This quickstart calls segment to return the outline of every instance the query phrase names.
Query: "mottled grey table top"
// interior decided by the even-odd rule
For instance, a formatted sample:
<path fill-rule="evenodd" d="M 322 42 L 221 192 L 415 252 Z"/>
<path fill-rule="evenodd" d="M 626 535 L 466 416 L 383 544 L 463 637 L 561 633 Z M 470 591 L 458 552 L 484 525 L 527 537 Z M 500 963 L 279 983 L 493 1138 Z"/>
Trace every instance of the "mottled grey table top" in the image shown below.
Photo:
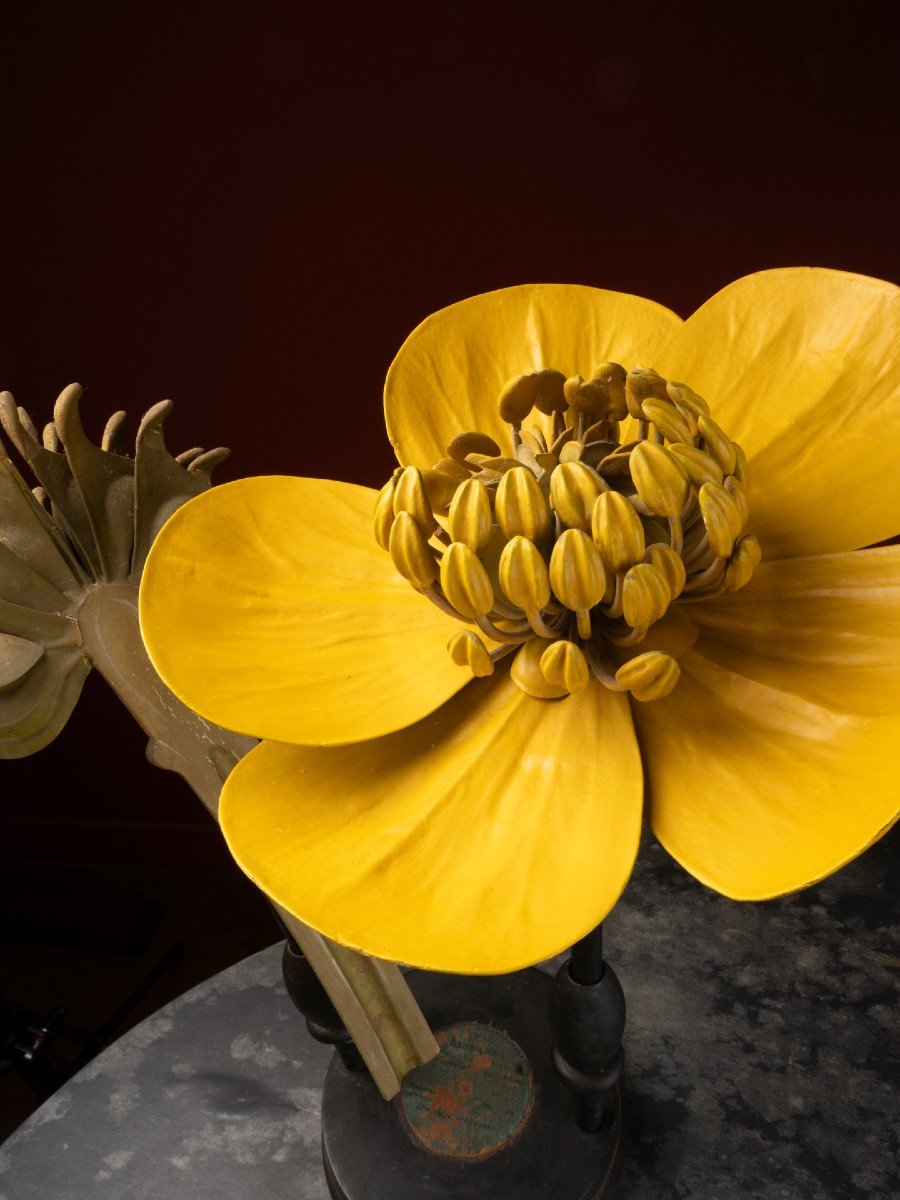
<path fill-rule="evenodd" d="M 606 952 L 623 982 L 629 1006 L 626 1040 L 629 1153 L 622 1200 L 830 1200 L 900 1198 L 896 1174 L 897 1095 L 890 1061 L 897 940 L 886 886 L 891 847 L 883 842 L 831 880 L 802 893 L 763 905 L 738 905 L 713 895 L 685 876 L 655 844 L 645 846 L 634 880 L 607 924 Z M 167 1006 L 117 1041 L 43 1106 L 0 1149 L 0 1200 L 82 1200 L 97 1197 L 173 1200 L 328 1200 L 319 1160 L 319 1098 L 329 1052 L 309 1039 L 280 982 L 280 947 L 272 947 L 230 968 Z"/>

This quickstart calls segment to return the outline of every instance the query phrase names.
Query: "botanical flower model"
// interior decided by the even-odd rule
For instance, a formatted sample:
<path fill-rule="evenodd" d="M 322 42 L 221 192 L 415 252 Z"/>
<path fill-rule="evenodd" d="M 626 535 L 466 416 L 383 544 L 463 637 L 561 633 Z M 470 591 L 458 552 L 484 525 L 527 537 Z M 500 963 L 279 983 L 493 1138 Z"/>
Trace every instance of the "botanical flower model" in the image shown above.
<path fill-rule="evenodd" d="M 142 631 L 157 669 L 181 698 L 217 723 L 266 738 L 232 773 L 222 800 L 222 823 L 237 861 L 275 899 L 328 936 L 377 955 L 431 968 L 472 973 L 510 971 L 564 949 L 600 921 L 615 903 L 631 872 L 645 803 L 655 835 L 696 878 L 732 898 L 757 900 L 797 889 L 829 874 L 870 844 L 895 819 L 898 788 L 893 754 L 900 732 L 900 546 L 865 549 L 900 532 L 896 288 L 868 278 L 814 268 L 767 271 L 732 283 L 686 320 L 640 298 L 577 286 L 521 286 L 473 298 L 434 314 L 410 335 L 389 371 L 385 393 L 387 428 L 401 465 L 381 493 L 337 482 L 277 477 L 228 483 L 187 504 L 165 526 L 150 555 L 142 589 Z"/>

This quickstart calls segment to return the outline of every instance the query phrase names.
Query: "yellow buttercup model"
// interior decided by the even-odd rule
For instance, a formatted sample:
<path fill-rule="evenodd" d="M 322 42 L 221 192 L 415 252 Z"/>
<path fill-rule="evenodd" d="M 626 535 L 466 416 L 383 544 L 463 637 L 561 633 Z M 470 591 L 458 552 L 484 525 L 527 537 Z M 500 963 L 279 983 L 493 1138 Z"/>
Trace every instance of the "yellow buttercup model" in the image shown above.
<path fill-rule="evenodd" d="M 275 476 L 218 486 L 178 510 L 155 540 L 143 577 L 141 628 L 156 668 L 179 697 L 214 723 L 264 738 L 227 780 L 221 822 L 238 863 L 271 897 L 328 937 L 375 955 L 433 969 L 482 974 L 515 970 L 564 949 L 597 924 L 614 905 L 632 870 L 644 808 L 659 840 L 696 878 L 734 899 L 763 899 L 802 887 L 836 870 L 886 830 L 898 811 L 895 747 L 900 737 L 900 546 L 875 546 L 900 532 L 897 288 L 874 279 L 820 269 L 778 269 L 743 278 L 717 294 L 685 322 L 650 300 L 574 285 L 528 285 L 477 296 L 432 315 L 410 335 L 391 367 L 385 389 L 387 430 L 401 464 L 380 493 L 346 483 Z"/>

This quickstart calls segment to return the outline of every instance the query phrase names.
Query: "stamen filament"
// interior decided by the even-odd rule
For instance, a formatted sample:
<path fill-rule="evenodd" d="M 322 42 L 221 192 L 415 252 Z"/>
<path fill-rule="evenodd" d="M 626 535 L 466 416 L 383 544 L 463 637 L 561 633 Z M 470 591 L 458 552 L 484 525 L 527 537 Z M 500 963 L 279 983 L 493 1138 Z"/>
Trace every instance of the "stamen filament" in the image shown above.
<path fill-rule="evenodd" d="M 647 633 L 649 626 L 645 625 L 641 625 L 629 630 L 628 634 L 618 634 L 608 629 L 605 630 L 605 635 L 609 641 L 618 646 L 629 646 L 634 645 L 642 641 Z"/>
<path fill-rule="evenodd" d="M 492 662 L 496 663 L 506 657 L 517 649 L 518 643 L 511 643 L 499 646 L 489 652 L 489 656 Z"/>
<path fill-rule="evenodd" d="M 720 583 L 715 585 L 705 590 L 696 592 L 686 595 L 682 594 L 679 600 L 685 603 L 689 603 L 716 598 L 726 592 L 724 580 Z"/>
<path fill-rule="evenodd" d="M 540 612 L 536 610 L 531 610 L 526 613 L 527 620 L 535 634 L 541 637 L 551 640 L 555 640 L 559 635 L 559 629 L 552 627 L 545 622 Z"/>
<path fill-rule="evenodd" d="M 495 594 L 495 598 L 493 607 L 489 615 L 493 618 L 499 618 L 508 620 L 521 621 L 526 619 L 524 610 L 510 604 Z"/>
<path fill-rule="evenodd" d="M 434 603 L 438 608 L 449 616 L 455 619 L 469 624 L 473 623 L 470 618 L 465 618 L 451 605 L 442 592 L 437 584 L 433 584 L 425 589 L 415 589 Z"/>
<path fill-rule="evenodd" d="M 621 692 L 625 690 L 615 677 L 615 672 L 610 661 L 600 650 L 595 640 L 584 643 L 582 648 L 591 671 L 600 683 L 609 690 L 616 692 Z"/>
<path fill-rule="evenodd" d="M 616 575 L 615 592 L 614 597 L 610 605 L 601 604 L 597 606 L 604 616 L 613 619 L 621 617 L 623 609 L 623 589 L 624 575 L 620 573 Z"/>
<path fill-rule="evenodd" d="M 692 558 L 683 560 L 688 575 L 695 575 L 711 566 L 717 557 L 714 550 L 707 543 L 696 552 Z"/>
<path fill-rule="evenodd" d="M 717 556 L 712 564 L 699 574 L 692 577 L 685 585 L 682 594 L 697 591 L 719 582 L 723 575 L 729 559 L 723 556 Z"/>
<path fill-rule="evenodd" d="M 475 624 L 485 635 L 495 641 L 511 645 L 517 645 L 527 641 L 533 636 L 531 628 L 526 624 L 522 631 L 509 631 L 500 629 L 487 617 L 476 618 Z"/>

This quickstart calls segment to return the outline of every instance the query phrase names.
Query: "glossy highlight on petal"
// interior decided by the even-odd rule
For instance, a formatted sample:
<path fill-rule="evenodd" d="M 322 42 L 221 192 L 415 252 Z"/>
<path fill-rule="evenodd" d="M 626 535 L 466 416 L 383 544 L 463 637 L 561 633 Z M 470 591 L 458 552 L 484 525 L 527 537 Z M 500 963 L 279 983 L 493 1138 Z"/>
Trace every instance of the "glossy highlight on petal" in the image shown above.
<path fill-rule="evenodd" d="M 331 481 L 262 476 L 221 485 L 179 509 L 159 534 L 148 557 L 141 589 L 141 630 L 155 668 L 179 698 L 206 718 L 236 732 L 307 744 L 335 744 L 375 737 L 414 722 L 452 696 L 467 681 L 446 652 L 447 640 L 460 626 L 410 587 L 375 540 L 371 523 L 378 493 L 370 489 Z"/>
<path fill-rule="evenodd" d="M 491 679 L 478 680 L 434 714 L 397 734 L 342 748 L 306 748 L 264 743 L 240 763 L 225 785 L 220 813 L 228 844 L 243 869 L 276 901 L 328 937 L 377 956 L 430 969 L 479 974 L 509 972 L 559 952 L 592 929 L 614 905 L 630 874 L 637 848 L 642 812 L 642 772 L 626 700 L 593 684 L 582 694 L 547 703 L 525 696 L 503 671 Z"/>

